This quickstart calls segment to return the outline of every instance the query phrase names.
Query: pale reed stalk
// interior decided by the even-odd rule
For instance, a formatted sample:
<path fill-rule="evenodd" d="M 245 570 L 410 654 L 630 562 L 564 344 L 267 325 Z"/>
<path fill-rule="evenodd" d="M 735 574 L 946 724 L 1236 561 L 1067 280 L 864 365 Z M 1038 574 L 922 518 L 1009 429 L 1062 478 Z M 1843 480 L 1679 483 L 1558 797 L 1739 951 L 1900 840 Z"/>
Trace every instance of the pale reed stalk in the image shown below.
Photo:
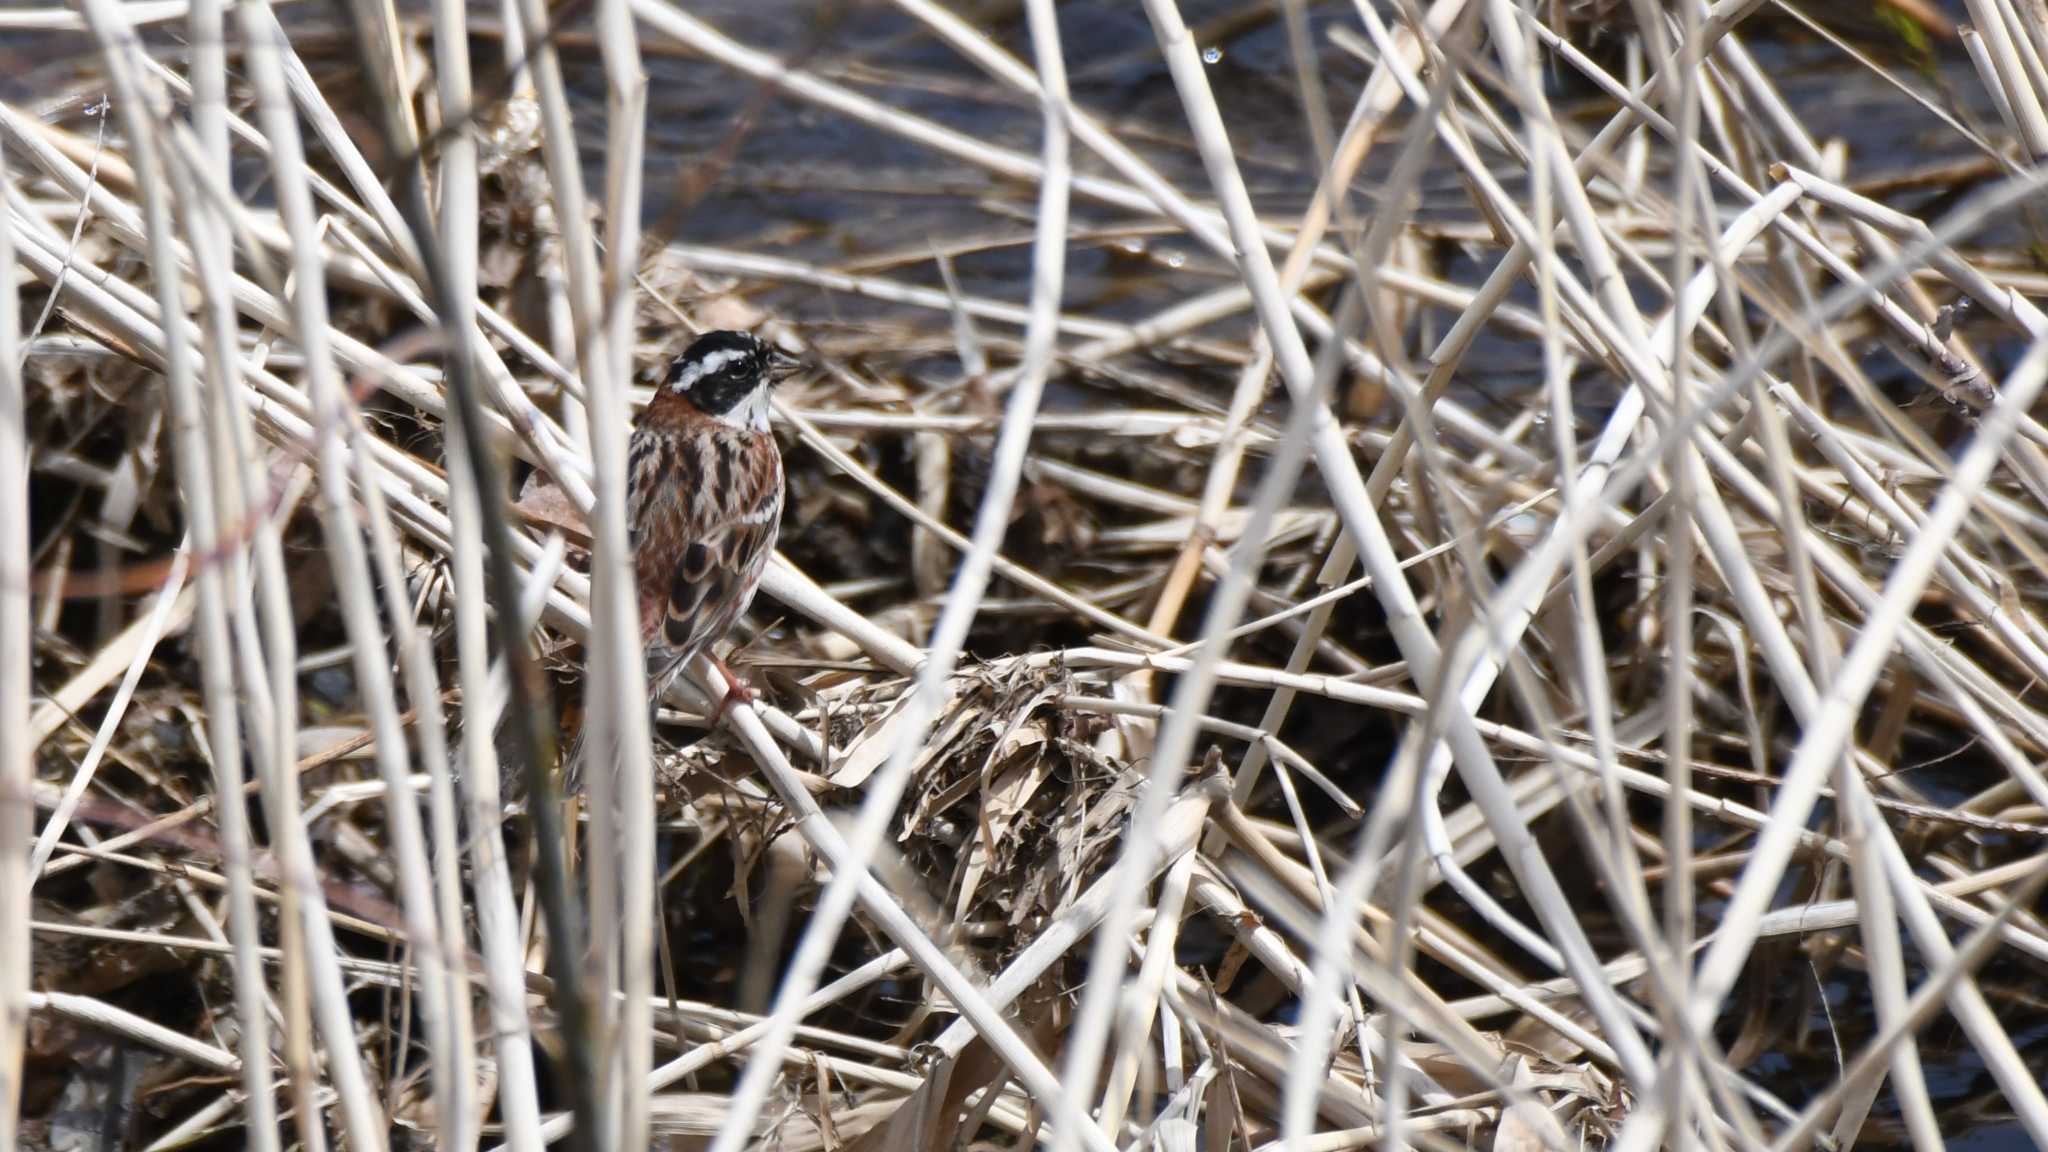
<path fill-rule="evenodd" d="M 30 735 L 31 700 L 34 692 L 30 639 L 29 455 L 23 382 L 18 287 L 11 274 L 0 288 L 0 927 L 0 1023 L 0 1152 L 15 1152 L 18 1127 L 30 981 L 29 908 L 30 873 L 28 861 L 34 822 L 35 747 Z M 0 268 L 14 269 L 13 229 L 0 225 Z M 0 145 L 0 189 L 12 185 L 5 148 Z M 7 211 L 0 206 L 0 223 Z"/>
<path fill-rule="evenodd" d="M 620 1147 L 637 1148 L 648 1142 L 653 1025 L 651 1006 L 657 906 L 654 806 L 639 799 L 655 794 L 648 712 L 639 705 L 647 697 L 632 554 L 628 546 L 626 510 L 628 439 L 627 383 L 634 377 L 643 170 L 645 165 L 648 82 L 641 63 L 637 34 L 625 0 L 603 0 L 596 15 L 607 84 L 607 153 L 602 333 L 581 328 L 578 343 L 601 342 L 610 371 L 585 380 L 590 443 L 597 476 L 595 518 L 594 602 L 610 609 L 594 621 L 598 632 L 590 653 L 604 673 L 592 679 L 614 693 L 611 714 L 597 731 L 612 731 L 621 745 L 615 762 L 622 831 L 618 861 L 621 910 L 618 941 L 624 1007 L 617 1026 L 611 1091 L 619 1109 L 616 1138 Z"/>

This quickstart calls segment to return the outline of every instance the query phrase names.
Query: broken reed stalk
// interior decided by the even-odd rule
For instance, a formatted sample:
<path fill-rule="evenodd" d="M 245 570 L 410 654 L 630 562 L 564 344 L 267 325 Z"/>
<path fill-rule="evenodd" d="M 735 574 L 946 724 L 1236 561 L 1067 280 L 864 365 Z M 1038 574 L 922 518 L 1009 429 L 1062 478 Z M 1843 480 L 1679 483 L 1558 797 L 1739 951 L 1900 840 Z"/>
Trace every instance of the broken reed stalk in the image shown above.
<path fill-rule="evenodd" d="M 1637 12 L 1631 84 L 1508 0 L 1441 0 L 1395 25 L 1362 3 L 1329 33 L 1372 54 L 1340 133 L 1301 4 L 1280 6 L 1314 162 L 1297 215 L 1256 214 L 1223 85 L 1170 0 L 1146 5 L 1202 169 L 1143 156 L 1072 97 L 1050 4 L 1025 5 L 1031 63 L 944 7 L 899 0 L 903 12 L 1037 113 L 1035 156 L 891 105 L 856 67 L 750 47 L 664 0 L 602 0 L 593 13 L 604 109 L 572 108 L 562 14 L 508 2 L 503 86 L 478 87 L 463 4 L 433 5 L 431 57 L 409 55 L 389 5 L 353 6 L 370 92 L 432 91 L 421 112 L 376 99 L 402 195 L 388 196 L 291 38 L 262 4 L 238 11 L 256 125 L 234 119 L 221 5 L 195 2 L 186 73 L 142 57 L 130 23 L 161 12 L 87 2 L 123 128 L 91 161 L 60 129 L 5 107 L 6 266 L 26 269 L 77 347 L 111 347 L 165 373 L 193 588 L 144 589 L 137 621 L 36 670 L 19 645 L 0 649 L 0 790 L 54 805 L 35 858 L 53 879 L 90 860 L 163 887 L 227 891 L 225 914 L 182 896 L 208 937 L 37 920 L 37 935 L 229 958 L 236 1035 L 197 1045 L 98 997 L 38 990 L 23 1011 L 63 1014 L 242 1083 L 194 1104 L 171 1132 L 237 1121 L 280 1144 L 271 1066 L 281 1056 L 301 1138 L 317 1147 L 331 1108 L 352 1146 L 377 1147 L 396 1118 L 450 1146 L 633 1145 L 676 1131 L 696 1099 L 712 1147 L 1003 1133 L 1096 1150 L 1235 1133 L 1292 1148 L 1440 1142 L 1448 1119 L 1558 1149 L 1603 1130 L 1632 1145 L 1866 1140 L 1887 1087 L 1919 1143 L 1952 1137 L 1921 1030 L 1945 1006 L 2030 1136 L 2048 1138 L 2048 1107 L 1980 970 L 1998 954 L 2048 957 L 2023 844 L 2048 810 L 2048 719 L 2025 698 L 2048 650 L 2028 571 L 2048 559 L 2048 436 L 2025 410 L 2048 377 L 2048 320 L 1969 239 L 2039 190 L 2028 168 L 1930 225 L 1853 187 L 1747 52 L 1749 2 Z M 804 514 L 766 588 L 798 616 L 764 641 L 776 688 L 679 756 L 648 757 L 621 510 L 630 379 L 669 329 L 724 326 L 715 275 L 848 294 L 878 308 L 873 334 L 790 311 L 825 375 L 777 405 Z M 638 231 L 648 147 L 640 27 L 788 98 L 1031 188 L 1029 293 L 961 289 L 972 256 L 1024 243 L 1014 230 L 849 264 L 693 243 L 649 252 Z M 786 827 L 814 853 L 816 897 L 769 1015 L 718 1022 L 654 994 L 656 792 L 665 790 L 694 880 L 726 841 L 742 878 Z M 1869 971 L 1871 1020 L 1847 1069 L 1791 1108 L 1717 1032 L 1766 938 Z M 135 741 L 164 691 L 150 664 L 196 683 L 215 779 L 214 870 L 150 859 L 152 838 L 206 825 L 199 805 L 148 806 L 165 779 Z M 580 866 L 569 867 L 540 660 L 581 665 L 599 757 Z M 2024 147 L 2040 105 L 2039 3 L 1974 2 L 1973 60 Z M 1067 290 L 1072 247 L 1191 241 L 1197 265 L 1113 320 Z M 339 635 L 364 767 L 302 755 L 301 667 Z M 533 335 L 485 273 L 503 214 L 538 206 L 532 271 L 550 312 Z M 1455 387 L 1495 336 L 1538 341 L 1540 392 L 1476 406 Z M 589 576 L 562 564 L 564 524 L 507 518 L 507 456 L 552 481 L 592 546 Z M 1933 803 L 1903 758 L 1932 729 L 1970 741 L 1983 782 L 1959 804 Z M 301 639 L 293 513 L 311 481 L 337 607 Z M 1889 401 L 1863 362 L 1875 338 L 1969 430 L 1961 453 Z M 32 452 L 36 483 L 89 483 L 95 464 L 0 440 L 0 495 L 15 513 Z M 1091 562 L 1075 563 L 1017 528 L 1055 500 L 1095 517 Z M 509 687 L 511 765 L 527 786 L 528 841 L 508 841 L 493 730 Z M 957 1017 L 893 1029 L 864 1016 L 883 980 Z M 1590 136 L 1545 82 L 1562 66 L 1615 101 Z M 438 329 L 439 374 L 373 329 L 382 308 Z M 1425 264 L 1418 237 L 1489 247 L 1475 286 Z M 1386 390 L 1390 430 L 1339 422 L 1337 384 Z M 234 202 L 235 149 L 268 164 L 277 211 Z M 273 862 L 250 855 L 242 749 L 261 780 Z M 33 391 L 0 391 L 8 430 L 67 426 Z M 1415 211 L 1437 174 L 1464 188 L 1475 223 Z M 804 571 L 851 525 L 842 603 Z M 25 566 L 0 581 L 8 644 L 35 607 Z M 62 786 L 36 779 L 14 733 L 70 751 Z M 1178 956 L 1207 918 L 1233 950 L 1199 975 Z M 607 141 L 602 210 L 586 206 L 578 142 Z M 874 525 L 917 533 L 920 573 L 893 571 Z M 743 1060 L 733 1092 L 676 1096 L 679 1078 Z M 1365 765 L 1320 732 L 1366 721 L 1385 734 Z M 1050 651 L 1015 655 L 1016 616 L 1065 629 Z M 1049 408 L 1060 368 L 1090 376 L 1080 412 Z M 1189 771 L 1215 740 L 1243 743 L 1228 776 Z M 68 725 L 120 678 L 93 743 Z M 109 796 L 152 817 L 101 841 Z M 1380 172 L 1369 222 L 1345 204 L 1360 171 Z M 196 664 L 151 636 L 197 620 Z M 966 377 L 917 368 L 918 347 L 953 350 Z M 29 971 L 2 956 L 0 997 L 19 1007 Z M 1805 905 L 1774 906 L 1808 861 L 1820 868 Z M 258 900 L 279 909 L 278 950 L 258 947 Z M 1615 385 L 1582 443 L 1588 378 Z M 549 1061 L 567 1114 L 543 1115 L 538 1078 Z M 917 493 L 894 488 L 896 444 L 916 455 Z M 942 600 L 918 592 L 951 556 L 961 558 Z M 1392 168 L 1366 163 L 1405 110 Z M 30 882 L 0 869 L 0 919 L 9 909 Z M 360 987 L 386 990 L 396 1019 L 372 1020 Z M 1265 1023 L 1277 994 L 1296 1001 L 1291 1031 Z M 0 1023 L 0 1088 L 20 1038 Z M 120 272 L 142 256 L 154 297 Z M 351 953 L 403 939 L 396 961 Z M 1566 878 L 1583 862 L 1606 901 Z M 1943 300 L 1979 306 L 1965 332 Z M 931 259 L 947 290 L 911 283 Z"/>

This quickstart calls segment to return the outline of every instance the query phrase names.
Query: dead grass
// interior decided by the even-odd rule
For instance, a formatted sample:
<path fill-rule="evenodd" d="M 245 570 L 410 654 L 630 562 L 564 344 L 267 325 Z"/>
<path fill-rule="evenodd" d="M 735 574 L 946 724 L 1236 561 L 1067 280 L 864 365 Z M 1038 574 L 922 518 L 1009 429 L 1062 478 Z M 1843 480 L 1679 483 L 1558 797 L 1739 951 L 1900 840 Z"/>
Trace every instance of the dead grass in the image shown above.
<path fill-rule="evenodd" d="M 1881 81 L 1875 114 L 1937 127 L 1954 151 L 1874 173 L 1819 138 L 1748 45 L 1822 18 L 1735 2 L 1573 13 L 1493 1 L 1232 8 L 1189 31 L 1170 0 L 1145 0 L 1174 119 L 1110 119 L 1075 104 L 1050 0 L 974 14 L 897 0 L 894 36 L 843 52 L 834 34 L 754 44 L 667 0 L 406 12 L 362 0 L 342 26 L 267 5 L 87 3 L 0 15 L 8 29 L 82 28 L 100 52 L 90 78 L 41 107 L 0 105 L 9 291 L 0 305 L 0 767 L 8 794 L 0 867 L 0 1148 L 53 1146 L 857 1148 L 1841 1147 L 1950 1139 L 1994 1119 L 2048 1143 L 2039 1031 L 2048 720 L 2033 699 L 2047 673 L 2048 433 L 2029 415 L 2048 375 L 2039 250 L 2048 19 L 2037 0 L 1974 0 L 1960 41 L 1933 11 L 1897 3 L 1839 47 Z M 776 411 L 790 478 L 782 557 L 732 656 L 761 699 L 705 731 L 718 673 L 680 688 L 651 734 L 623 599 L 622 448 L 640 374 L 707 327 L 754 327 L 808 358 Z M 675 235 L 732 190 L 800 198 L 831 184 L 878 205 L 874 242 L 841 261 Z M 650 157 L 648 59 L 675 54 L 746 96 L 673 189 Z M 1313 168 L 1242 132 L 1205 56 L 1276 24 L 1285 63 L 1260 79 L 1303 103 Z M 792 108 L 933 164 L 749 168 L 742 146 L 770 109 Z M 573 805 L 553 788 L 555 747 L 579 727 L 620 754 Z M 1882 60 L 1973 61 L 1999 125 Z M 928 194 L 949 227 L 885 244 L 900 204 Z M 937 43 L 975 71 L 895 68 L 891 46 Z M 926 116 L 934 98 L 1008 112 L 977 133 Z"/>

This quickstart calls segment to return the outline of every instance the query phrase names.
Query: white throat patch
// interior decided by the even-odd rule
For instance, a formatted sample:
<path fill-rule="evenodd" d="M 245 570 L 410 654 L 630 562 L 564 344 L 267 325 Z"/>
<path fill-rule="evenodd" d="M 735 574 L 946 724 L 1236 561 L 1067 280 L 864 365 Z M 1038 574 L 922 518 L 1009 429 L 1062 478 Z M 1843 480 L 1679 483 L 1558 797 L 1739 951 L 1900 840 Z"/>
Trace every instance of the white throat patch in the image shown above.
<path fill-rule="evenodd" d="M 770 429 L 770 404 L 769 387 L 764 383 L 756 387 L 741 401 L 725 412 L 717 414 L 714 418 L 730 426 L 765 433 Z"/>

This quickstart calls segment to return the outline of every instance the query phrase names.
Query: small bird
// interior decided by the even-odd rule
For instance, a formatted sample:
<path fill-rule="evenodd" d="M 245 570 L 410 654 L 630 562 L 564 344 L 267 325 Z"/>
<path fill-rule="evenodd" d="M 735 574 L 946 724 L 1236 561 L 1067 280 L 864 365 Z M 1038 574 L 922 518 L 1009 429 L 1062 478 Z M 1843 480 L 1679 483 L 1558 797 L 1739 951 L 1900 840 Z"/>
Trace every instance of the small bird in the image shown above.
<path fill-rule="evenodd" d="M 769 427 L 769 390 L 796 369 L 797 361 L 748 333 L 712 330 L 696 339 L 672 364 L 636 424 L 629 442 L 626 513 L 651 701 L 659 701 L 691 660 L 717 642 L 749 607 L 776 544 L 785 485 L 779 449 Z M 751 694 L 714 654 L 713 659 L 730 685 L 715 714 L 721 716 L 734 699 L 751 702 Z M 580 748 L 570 756 L 568 788 L 575 789 L 583 760 Z"/>

